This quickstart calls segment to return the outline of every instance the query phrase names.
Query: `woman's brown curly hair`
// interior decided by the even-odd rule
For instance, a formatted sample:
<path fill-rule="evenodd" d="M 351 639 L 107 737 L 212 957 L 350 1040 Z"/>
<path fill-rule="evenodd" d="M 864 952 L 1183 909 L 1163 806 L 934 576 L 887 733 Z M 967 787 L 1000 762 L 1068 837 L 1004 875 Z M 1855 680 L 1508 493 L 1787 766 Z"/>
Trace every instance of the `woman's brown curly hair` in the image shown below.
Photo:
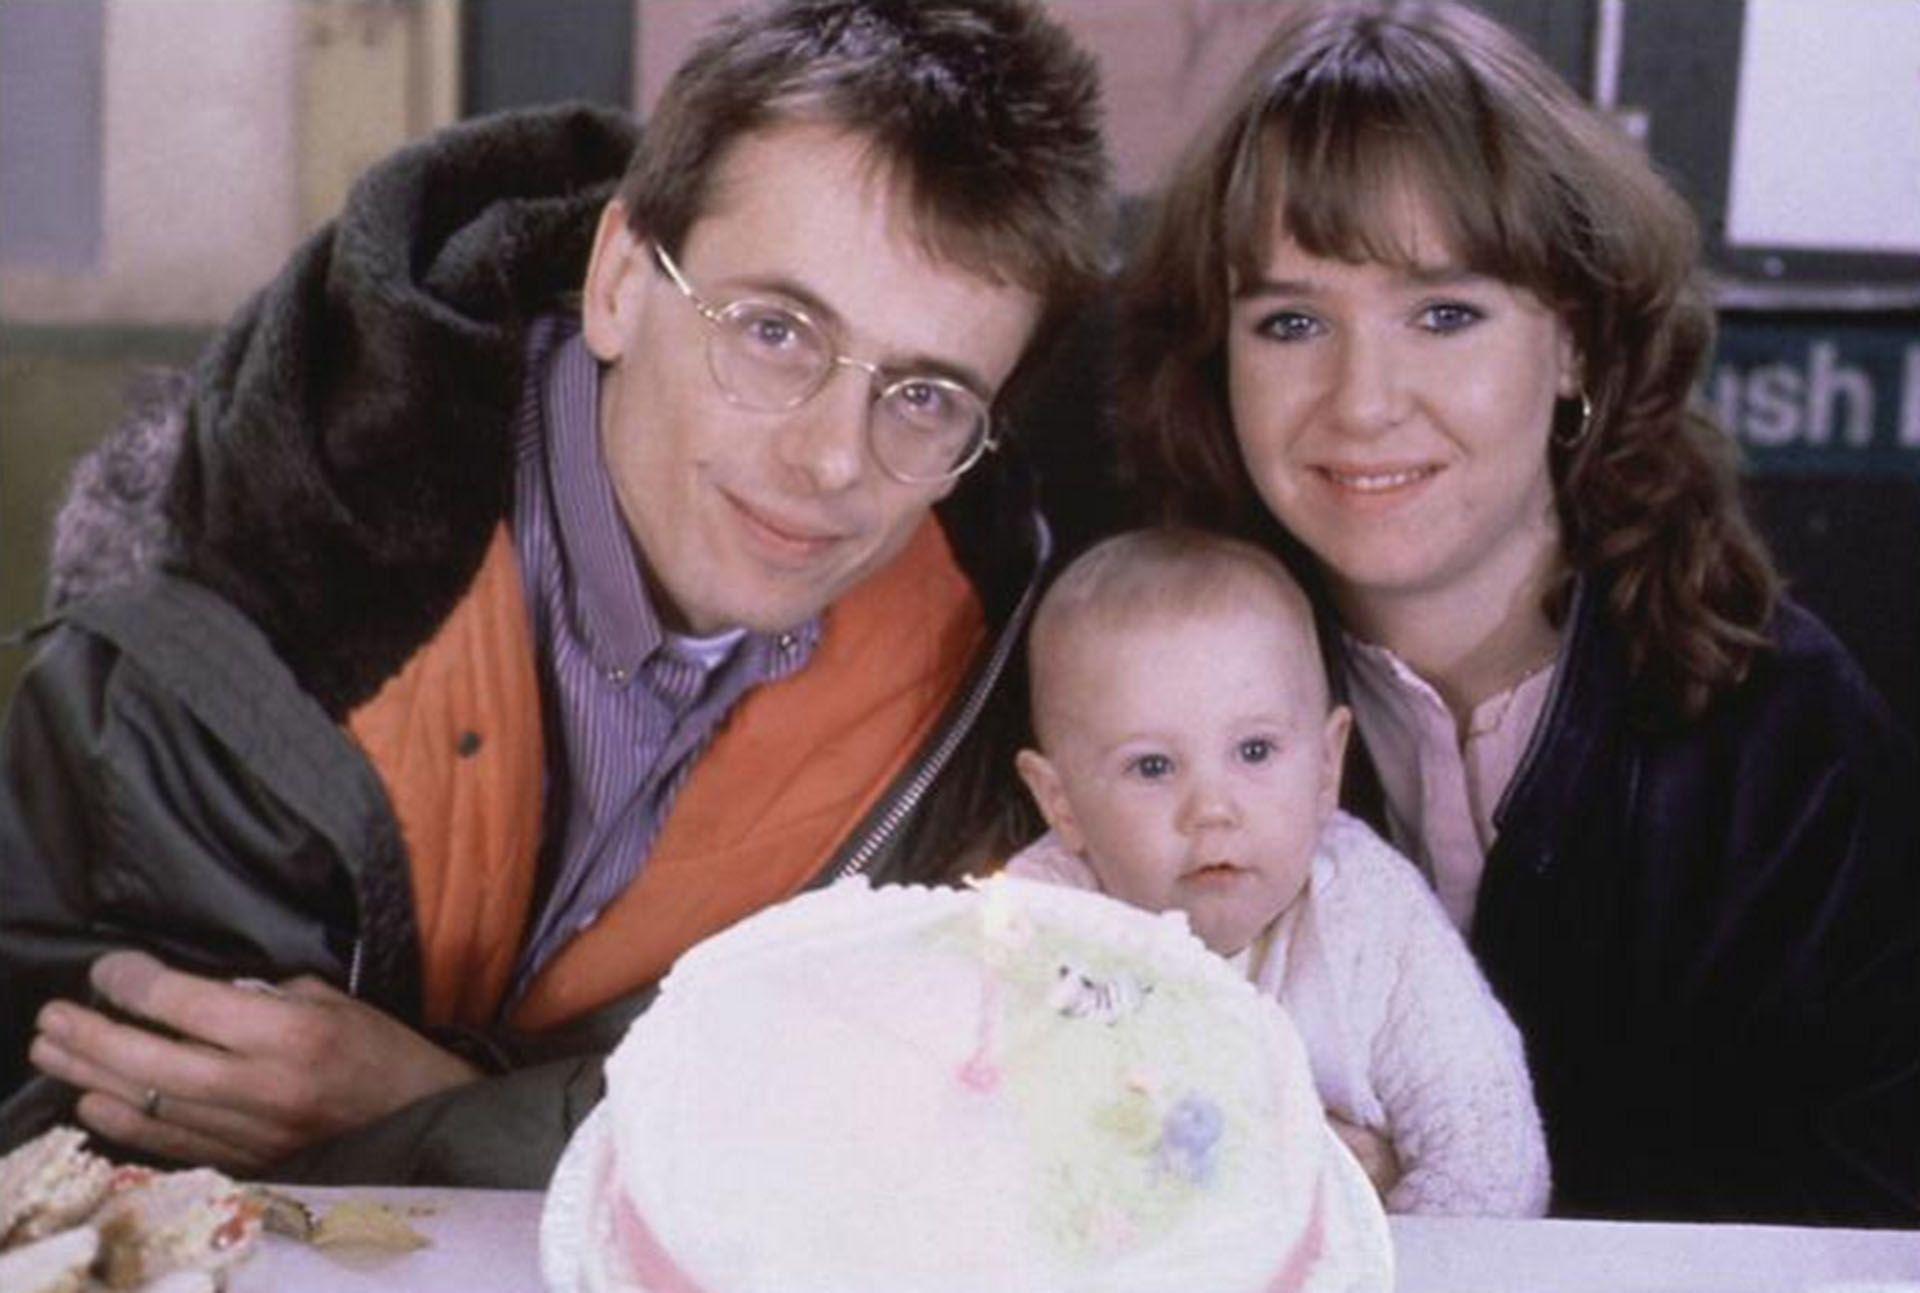
<path fill-rule="evenodd" d="M 1396 194 L 1422 193 L 1464 267 L 1530 291 L 1564 319 L 1576 343 L 1593 416 L 1584 431 L 1578 401 L 1561 401 L 1549 452 L 1566 572 L 1546 598 L 1549 619 L 1563 621 L 1575 573 L 1600 574 L 1648 709 L 1688 719 L 1745 677 L 1765 638 L 1779 580 L 1740 503 L 1732 441 L 1693 404 L 1694 387 L 1713 342 L 1713 317 L 1699 279 L 1697 225 L 1689 209 L 1640 152 L 1503 28 L 1466 8 L 1446 3 L 1345 2 L 1291 6 L 1223 106 L 1184 153 L 1123 278 L 1122 448 L 1133 486 L 1161 518 L 1271 536 L 1275 530 L 1240 457 L 1227 404 L 1226 335 L 1233 280 L 1257 274 L 1274 219 L 1310 254 L 1353 261 L 1412 264 Z"/>

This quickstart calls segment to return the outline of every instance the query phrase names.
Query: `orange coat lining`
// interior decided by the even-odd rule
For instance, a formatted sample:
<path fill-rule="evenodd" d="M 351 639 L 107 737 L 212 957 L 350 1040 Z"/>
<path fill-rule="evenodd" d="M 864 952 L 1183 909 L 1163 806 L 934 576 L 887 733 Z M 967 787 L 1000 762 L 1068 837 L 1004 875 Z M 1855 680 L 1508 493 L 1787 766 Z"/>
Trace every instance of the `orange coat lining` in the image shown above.
<path fill-rule="evenodd" d="M 524 1031 L 555 1027 L 657 980 L 685 948 L 762 907 L 794 894 L 813 879 L 925 743 L 962 685 L 986 637 L 984 614 L 936 522 L 927 520 L 895 561 L 846 594 L 827 612 L 815 655 L 797 675 L 756 689 L 734 710 L 688 779 L 640 876 L 544 968 L 514 1012 L 513 1023 Z M 495 1021 L 527 928 L 539 845 L 544 758 L 529 620 L 512 540 L 504 526 L 497 532 L 473 588 L 433 639 L 348 724 L 388 786 L 408 846 L 422 946 L 427 1021 L 483 1027 Z"/>

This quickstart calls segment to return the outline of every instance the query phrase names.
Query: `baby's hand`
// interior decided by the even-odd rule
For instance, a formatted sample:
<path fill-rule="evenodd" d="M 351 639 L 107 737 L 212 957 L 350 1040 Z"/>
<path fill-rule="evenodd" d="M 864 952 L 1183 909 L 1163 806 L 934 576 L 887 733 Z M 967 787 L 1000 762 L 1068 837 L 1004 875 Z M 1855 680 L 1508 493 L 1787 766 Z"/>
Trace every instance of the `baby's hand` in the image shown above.
<path fill-rule="evenodd" d="M 1358 1161 L 1378 1193 L 1384 1198 L 1400 1180 L 1402 1168 L 1391 1141 L 1381 1134 L 1329 1115 L 1328 1120 L 1331 1127 Z"/>

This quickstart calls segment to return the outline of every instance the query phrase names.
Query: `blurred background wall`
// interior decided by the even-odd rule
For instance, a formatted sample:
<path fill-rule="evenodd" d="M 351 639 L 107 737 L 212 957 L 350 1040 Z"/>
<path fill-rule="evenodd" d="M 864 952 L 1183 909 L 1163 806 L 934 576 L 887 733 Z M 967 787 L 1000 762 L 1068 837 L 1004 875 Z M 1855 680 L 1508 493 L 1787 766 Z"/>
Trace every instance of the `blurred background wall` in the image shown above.
<path fill-rule="evenodd" d="M 73 459 L 111 423 L 129 381 L 149 366 L 189 364 L 213 328 L 336 210 L 355 174 L 394 146 L 466 115 L 569 97 L 624 104 L 644 115 L 690 42 L 727 4 L 719 0 L 0 0 L 0 635 L 31 622 L 41 601 L 47 524 Z M 1483 4 L 1641 140 L 1701 214 L 1721 310 L 1722 337 L 1703 392 L 1747 451 L 1750 495 L 1799 595 L 1836 626 L 1910 725 L 1920 721 L 1920 5 L 1907 0 L 1484 0 Z M 1269 0 L 1048 0 L 1101 60 L 1121 187 L 1143 195 L 1270 21 Z M 0 698 L 9 694 L 27 652 L 0 646 Z"/>

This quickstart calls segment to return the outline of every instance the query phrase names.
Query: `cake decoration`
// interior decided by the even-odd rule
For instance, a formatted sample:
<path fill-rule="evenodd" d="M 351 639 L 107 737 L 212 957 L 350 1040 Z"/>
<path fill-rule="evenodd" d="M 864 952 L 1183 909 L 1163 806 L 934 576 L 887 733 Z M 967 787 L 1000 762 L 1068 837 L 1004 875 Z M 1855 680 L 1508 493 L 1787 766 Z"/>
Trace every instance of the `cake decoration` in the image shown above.
<path fill-rule="evenodd" d="M 1138 1008 L 1151 987 L 1137 982 L 1129 975 L 1123 973 L 1104 979 L 1088 974 L 1068 961 L 1056 967 L 1056 982 L 1048 997 L 1048 1005 L 1069 1018 L 1090 1018 L 1109 1024 L 1116 1023 Z"/>

